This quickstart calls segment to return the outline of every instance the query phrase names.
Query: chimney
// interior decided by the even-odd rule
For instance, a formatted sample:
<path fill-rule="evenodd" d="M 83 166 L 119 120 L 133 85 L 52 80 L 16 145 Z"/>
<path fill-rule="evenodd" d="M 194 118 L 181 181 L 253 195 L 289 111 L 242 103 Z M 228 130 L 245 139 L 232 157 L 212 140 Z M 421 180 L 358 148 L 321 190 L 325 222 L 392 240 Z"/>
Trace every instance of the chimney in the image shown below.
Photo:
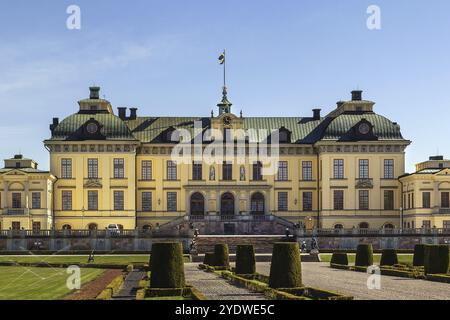
<path fill-rule="evenodd" d="M 136 120 L 137 116 L 137 108 L 130 108 L 130 115 L 129 120 Z"/>
<path fill-rule="evenodd" d="M 352 101 L 361 101 L 362 99 L 362 91 L 360 90 L 355 90 L 351 92 L 352 96 Z"/>
<path fill-rule="evenodd" d="M 342 101 L 339 101 L 336 103 L 338 108 L 339 108 L 346 102 Z"/>
<path fill-rule="evenodd" d="M 311 110 L 313 111 L 313 120 L 320 120 L 321 118 L 321 109 L 316 108 L 316 109 Z"/>
<path fill-rule="evenodd" d="M 126 109 L 128 108 L 124 107 L 118 107 L 118 115 L 121 120 L 126 120 Z"/>
<path fill-rule="evenodd" d="M 99 99 L 99 97 L 100 87 L 94 86 L 89 88 L 90 90 L 90 99 Z"/>
<path fill-rule="evenodd" d="M 20 160 L 23 159 L 23 155 L 19 154 L 15 154 L 17 155 L 14 155 L 14 159 L 16 160 Z"/>
<path fill-rule="evenodd" d="M 50 124 L 50 129 L 53 134 L 54 129 L 58 126 L 59 122 L 59 118 L 53 118 L 52 124 Z"/>
<path fill-rule="evenodd" d="M 440 161 L 444 160 L 444 157 L 442 156 L 430 156 L 429 159 L 431 161 Z"/>

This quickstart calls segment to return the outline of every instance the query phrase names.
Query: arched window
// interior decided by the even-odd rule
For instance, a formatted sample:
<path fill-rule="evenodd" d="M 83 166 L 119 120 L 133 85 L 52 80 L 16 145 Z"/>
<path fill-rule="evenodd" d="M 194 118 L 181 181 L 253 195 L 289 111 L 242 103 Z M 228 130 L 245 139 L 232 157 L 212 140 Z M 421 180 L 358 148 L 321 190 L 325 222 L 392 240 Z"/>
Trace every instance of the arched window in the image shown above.
<path fill-rule="evenodd" d="M 334 229 L 338 229 L 339 230 L 344 228 L 342 224 L 336 224 L 334 227 Z"/>
<path fill-rule="evenodd" d="M 71 230 L 72 229 L 71 225 L 67 224 L 63 225 L 62 229 L 65 230 Z"/>
<path fill-rule="evenodd" d="M 366 222 L 362 222 L 359 224 L 359 228 L 362 229 L 367 229 L 369 228 L 369 224 Z"/>
<path fill-rule="evenodd" d="M 257 192 L 253 194 L 251 198 L 251 214 L 262 214 L 262 216 L 265 212 L 265 199 L 263 194 L 259 192 Z"/>
<path fill-rule="evenodd" d="M 148 225 L 144 225 L 142 229 L 145 231 L 150 231 L 152 229 L 152 225 L 150 224 L 146 224 Z"/>
<path fill-rule="evenodd" d="M 234 196 L 232 193 L 226 192 L 228 193 L 224 193 L 221 197 L 221 215 L 228 216 L 233 216 L 235 213 Z"/>
<path fill-rule="evenodd" d="M 191 195 L 191 203 L 190 207 L 191 211 L 191 215 L 195 216 L 204 215 L 205 207 L 204 201 L 204 197 L 202 193 L 198 192 L 195 193 Z"/>
<path fill-rule="evenodd" d="M 90 231 L 94 231 L 98 229 L 98 225 L 96 223 L 92 223 L 88 225 L 88 228 Z"/>
<path fill-rule="evenodd" d="M 384 229 L 394 229 L 395 227 L 393 224 L 389 223 L 388 223 L 384 225 Z"/>

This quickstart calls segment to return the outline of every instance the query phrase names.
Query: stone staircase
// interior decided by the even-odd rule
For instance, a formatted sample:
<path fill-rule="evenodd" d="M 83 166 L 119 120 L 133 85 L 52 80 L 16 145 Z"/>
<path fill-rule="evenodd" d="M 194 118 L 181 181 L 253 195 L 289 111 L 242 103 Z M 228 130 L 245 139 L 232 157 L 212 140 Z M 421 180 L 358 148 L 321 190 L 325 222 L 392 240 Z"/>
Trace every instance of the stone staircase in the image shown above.
<path fill-rule="evenodd" d="M 281 235 L 266 235 L 252 236 L 244 235 L 222 236 L 204 236 L 200 235 L 197 239 L 196 243 L 196 247 L 198 254 L 203 254 L 209 252 L 214 252 L 214 244 L 228 244 L 231 255 L 236 252 L 236 246 L 242 244 L 246 244 L 253 245 L 255 250 L 256 254 L 272 254 L 273 243 L 278 242 L 285 241 L 285 236 Z"/>

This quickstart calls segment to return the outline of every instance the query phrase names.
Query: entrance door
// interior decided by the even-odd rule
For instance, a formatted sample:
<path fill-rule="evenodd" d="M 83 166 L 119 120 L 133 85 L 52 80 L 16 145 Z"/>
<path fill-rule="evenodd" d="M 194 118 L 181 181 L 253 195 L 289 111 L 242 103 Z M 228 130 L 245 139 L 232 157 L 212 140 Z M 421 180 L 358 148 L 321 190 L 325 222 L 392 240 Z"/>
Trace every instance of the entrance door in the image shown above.
<path fill-rule="evenodd" d="M 204 202 L 204 198 L 202 194 L 198 192 L 196 193 L 194 193 L 191 197 L 190 209 L 192 217 L 193 216 L 203 216 L 204 214 L 204 209 L 205 207 Z"/>
<path fill-rule="evenodd" d="M 221 215 L 226 216 L 234 216 L 235 212 L 235 203 L 233 194 L 229 193 L 224 193 L 221 198 Z"/>
<path fill-rule="evenodd" d="M 251 198 L 251 213 L 254 215 L 264 215 L 265 211 L 264 201 L 265 201 L 264 197 L 261 193 L 257 192 L 258 193 L 254 193 Z"/>

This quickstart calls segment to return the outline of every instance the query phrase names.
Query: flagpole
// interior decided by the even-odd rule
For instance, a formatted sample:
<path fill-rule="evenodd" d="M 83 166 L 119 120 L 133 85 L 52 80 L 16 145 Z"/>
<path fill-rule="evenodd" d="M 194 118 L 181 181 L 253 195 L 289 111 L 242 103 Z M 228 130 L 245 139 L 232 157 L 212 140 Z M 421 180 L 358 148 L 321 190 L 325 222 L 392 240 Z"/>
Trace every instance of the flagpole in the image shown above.
<path fill-rule="evenodd" d="M 224 88 L 226 88 L 226 63 L 227 57 L 226 59 L 225 48 L 223 52 L 224 56 L 224 76 L 223 74 L 224 82 Z"/>

